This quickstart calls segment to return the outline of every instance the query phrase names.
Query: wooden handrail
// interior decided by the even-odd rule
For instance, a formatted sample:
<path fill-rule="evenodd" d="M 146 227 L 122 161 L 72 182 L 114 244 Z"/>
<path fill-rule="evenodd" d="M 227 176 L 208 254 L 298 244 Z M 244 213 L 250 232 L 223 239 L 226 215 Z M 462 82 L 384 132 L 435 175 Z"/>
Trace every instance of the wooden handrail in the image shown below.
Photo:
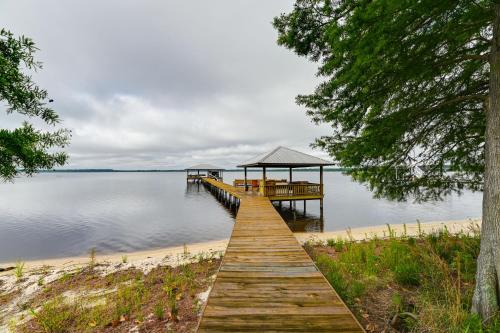
<path fill-rule="evenodd" d="M 287 196 L 285 197 L 294 196 L 319 195 L 322 195 L 323 191 L 322 188 L 322 184 L 286 184 L 282 185 L 265 185 L 265 196 Z"/>
<path fill-rule="evenodd" d="M 249 179 L 251 178 L 247 179 L 247 186 L 251 186 L 256 183 L 257 184 L 253 186 L 260 186 L 260 181 L 261 183 L 262 179 Z M 233 182 L 233 186 L 237 187 L 241 186 L 242 188 L 245 184 L 245 180 L 243 179 L 234 179 Z M 285 179 L 266 179 L 266 183 L 269 182 L 269 183 L 276 182 L 287 182 L 287 180 Z"/>

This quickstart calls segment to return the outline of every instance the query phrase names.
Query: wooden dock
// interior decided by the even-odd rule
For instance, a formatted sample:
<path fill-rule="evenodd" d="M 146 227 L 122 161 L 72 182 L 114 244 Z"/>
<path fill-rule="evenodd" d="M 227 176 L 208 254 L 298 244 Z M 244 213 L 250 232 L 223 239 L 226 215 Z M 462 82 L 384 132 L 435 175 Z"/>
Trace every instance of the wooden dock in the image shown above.
<path fill-rule="evenodd" d="M 240 200 L 239 208 L 230 241 L 198 327 L 198 332 L 364 332 L 361 326 L 295 238 L 268 198 L 212 179 L 202 179 L 208 186 Z"/>

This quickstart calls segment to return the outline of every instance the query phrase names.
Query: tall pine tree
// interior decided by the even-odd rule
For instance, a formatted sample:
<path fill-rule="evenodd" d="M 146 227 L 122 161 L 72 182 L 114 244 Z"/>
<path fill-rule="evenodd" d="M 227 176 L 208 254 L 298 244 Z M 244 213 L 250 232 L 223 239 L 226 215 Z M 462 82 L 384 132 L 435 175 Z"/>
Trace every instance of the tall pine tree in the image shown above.
<path fill-rule="evenodd" d="M 483 216 L 481 244 L 473 309 L 487 319 L 499 309 L 500 299 L 500 36 L 500 6 L 497 1 L 475 0 L 296 0 L 293 11 L 275 18 L 274 25 L 279 34 L 278 43 L 319 64 L 318 76 L 325 78 L 312 94 L 297 96 L 297 102 L 305 107 L 314 121 L 332 125 L 332 135 L 317 138 L 316 145 L 325 149 L 344 167 L 352 168 L 351 174 L 357 180 L 368 184 L 377 196 L 383 196 L 398 200 L 433 200 L 455 191 L 466 189 L 483 191 Z"/>

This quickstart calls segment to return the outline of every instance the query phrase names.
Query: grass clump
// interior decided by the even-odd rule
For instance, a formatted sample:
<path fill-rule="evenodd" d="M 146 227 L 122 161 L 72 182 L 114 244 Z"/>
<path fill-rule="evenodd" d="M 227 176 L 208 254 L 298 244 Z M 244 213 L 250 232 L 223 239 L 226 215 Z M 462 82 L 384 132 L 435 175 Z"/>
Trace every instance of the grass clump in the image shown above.
<path fill-rule="evenodd" d="M 33 316 L 38 322 L 45 332 L 49 333 L 53 333 L 66 332 L 65 328 L 71 325 L 71 323 L 74 319 L 75 309 L 64 303 L 63 297 L 57 297 L 50 301 L 45 303 L 39 311 L 29 310 Z"/>
<path fill-rule="evenodd" d="M 96 263 L 96 247 L 95 249 L 94 247 L 89 250 L 89 267 L 91 270 L 95 267 Z"/>
<path fill-rule="evenodd" d="M 141 278 L 136 280 L 129 284 L 124 284 L 119 287 L 116 293 L 110 295 L 106 302 L 112 309 L 112 322 L 115 323 L 129 319 L 132 313 L 137 313 L 140 309 L 145 297 L 147 296 L 147 291 Z"/>
<path fill-rule="evenodd" d="M 25 264 L 23 261 L 19 260 L 17 260 L 15 265 L 14 272 L 15 275 L 18 281 L 23 277 L 24 272 L 24 268 Z"/>
<path fill-rule="evenodd" d="M 154 305 L 154 309 L 153 311 L 156 318 L 161 321 L 165 319 L 165 311 L 163 302 L 159 301 Z"/>
<path fill-rule="evenodd" d="M 164 279 L 164 283 L 163 290 L 166 292 L 167 304 L 169 311 L 169 318 L 174 321 L 178 321 L 179 306 L 178 302 L 183 299 L 185 294 L 194 297 L 194 290 L 196 290 L 197 283 L 196 278 L 196 273 L 191 269 L 190 265 L 181 265 L 179 274 L 172 274 L 172 272 L 167 273 Z"/>
<path fill-rule="evenodd" d="M 375 331 L 424 332 L 500 332 L 500 316 L 493 318 L 488 326 L 483 325 L 477 316 L 470 313 L 472 295 L 475 281 L 476 264 L 480 242 L 478 229 L 474 230 L 470 233 L 450 234 L 446 229 L 441 232 L 425 235 L 421 231 L 417 237 L 409 237 L 406 232 L 401 236 L 397 236 L 388 225 L 388 237 L 384 239 L 373 239 L 360 242 L 329 240 L 325 246 L 317 244 L 308 249 L 317 265 L 338 293 L 353 311 L 361 322 L 371 328 L 376 327 Z"/>
<path fill-rule="evenodd" d="M 345 243 L 342 238 L 338 238 L 337 240 L 333 239 L 331 239 L 327 240 L 327 245 L 335 249 L 335 251 L 340 252 L 344 250 L 344 245 Z"/>

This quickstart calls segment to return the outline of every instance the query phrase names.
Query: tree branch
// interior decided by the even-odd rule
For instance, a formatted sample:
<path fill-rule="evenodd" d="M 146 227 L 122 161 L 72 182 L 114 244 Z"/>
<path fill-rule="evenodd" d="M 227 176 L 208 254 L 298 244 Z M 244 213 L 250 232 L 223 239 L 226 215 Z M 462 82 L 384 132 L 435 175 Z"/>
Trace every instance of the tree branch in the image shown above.
<path fill-rule="evenodd" d="M 490 53 L 485 53 L 487 54 L 475 55 L 465 55 L 461 56 L 458 60 L 482 60 L 489 61 L 490 55 Z"/>

